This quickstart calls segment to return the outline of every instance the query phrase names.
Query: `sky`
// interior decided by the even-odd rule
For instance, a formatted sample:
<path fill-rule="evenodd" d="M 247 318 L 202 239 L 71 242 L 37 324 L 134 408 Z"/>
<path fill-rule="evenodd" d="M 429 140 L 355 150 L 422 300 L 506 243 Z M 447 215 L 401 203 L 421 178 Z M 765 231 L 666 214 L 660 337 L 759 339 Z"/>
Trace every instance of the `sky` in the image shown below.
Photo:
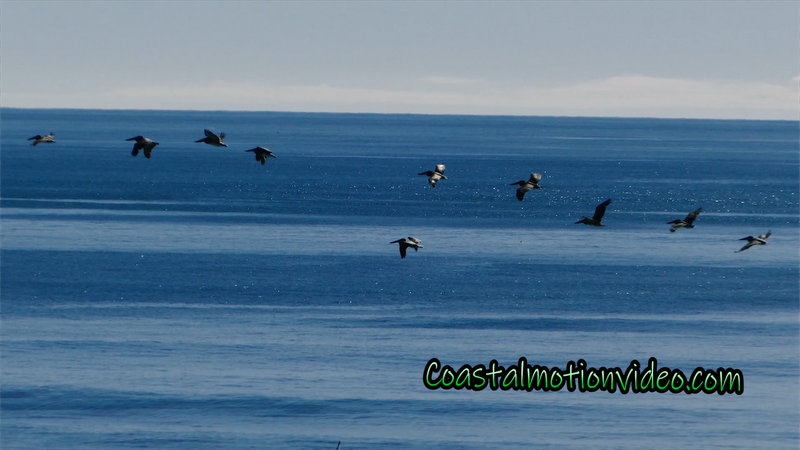
<path fill-rule="evenodd" d="M 341 112 L 695 118 L 799 120 L 800 116 L 800 2 L 600 1 L 424 1 L 71 1 L 1 0 L 0 5 L 0 107 Z"/>

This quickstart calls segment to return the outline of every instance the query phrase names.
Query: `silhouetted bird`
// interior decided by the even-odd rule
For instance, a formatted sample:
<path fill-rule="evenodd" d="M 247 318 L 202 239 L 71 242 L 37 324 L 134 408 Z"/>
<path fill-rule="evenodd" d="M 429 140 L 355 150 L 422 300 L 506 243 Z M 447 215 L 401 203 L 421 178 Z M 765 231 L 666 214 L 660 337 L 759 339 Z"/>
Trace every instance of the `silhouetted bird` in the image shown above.
<path fill-rule="evenodd" d="M 37 135 L 27 139 L 30 140 L 28 141 L 33 140 L 34 141 L 32 145 L 35 146 L 40 143 L 55 143 L 54 136 L 54 132 L 53 134 L 52 132 L 48 134 L 43 136 L 41 135 Z"/>
<path fill-rule="evenodd" d="M 669 231 L 674 232 L 680 228 L 694 228 L 693 222 L 702 211 L 702 208 L 698 208 L 687 215 L 684 220 L 678 219 L 674 220 L 666 223 L 669 224 L 673 224 Z"/>
<path fill-rule="evenodd" d="M 767 243 L 766 239 L 771 236 L 771 231 L 768 232 L 757 237 L 749 236 L 738 240 L 746 240 L 749 242 L 739 250 L 736 252 L 742 252 L 755 245 L 766 245 Z"/>
<path fill-rule="evenodd" d="M 255 152 L 255 159 L 261 162 L 262 166 L 266 163 L 266 159 L 271 157 L 275 158 L 273 152 L 266 148 L 258 146 L 252 149 L 246 150 L 246 152 Z"/>
<path fill-rule="evenodd" d="M 409 236 L 410 237 L 400 239 L 390 242 L 390 244 L 399 243 L 399 249 L 401 258 L 405 258 L 406 254 L 407 248 L 411 247 L 416 251 L 420 248 L 424 248 L 421 244 L 421 240 L 417 238 Z"/>
<path fill-rule="evenodd" d="M 429 177 L 428 181 L 430 186 L 435 188 L 436 183 L 441 179 L 448 179 L 444 176 L 445 166 L 444 164 L 437 164 L 434 171 L 427 171 L 417 174 L 420 175 L 424 175 Z"/>
<path fill-rule="evenodd" d="M 592 218 L 584 217 L 580 220 L 574 223 L 578 224 L 580 223 L 593 226 L 604 226 L 601 222 L 606 210 L 606 208 L 612 201 L 611 199 L 607 199 L 607 200 L 600 204 L 596 207 L 595 212 Z"/>
<path fill-rule="evenodd" d="M 225 138 L 225 133 L 222 133 L 218 136 L 206 128 L 204 131 L 206 137 L 202 139 L 195 141 L 197 143 L 202 142 L 211 145 L 221 147 L 228 147 L 223 142 Z"/>
<path fill-rule="evenodd" d="M 152 140 L 148 138 L 141 136 L 136 136 L 125 140 L 128 141 L 135 141 L 133 148 L 131 153 L 134 157 L 138 155 L 140 149 L 144 150 L 144 156 L 149 159 L 151 157 L 151 153 L 155 146 L 157 146 L 159 143 Z"/>
<path fill-rule="evenodd" d="M 510 184 L 513 185 L 517 185 L 521 186 L 516 190 L 516 196 L 519 201 L 522 201 L 526 192 L 533 189 L 541 189 L 543 188 L 537 184 L 542 179 L 542 175 L 538 173 L 531 173 L 529 180 L 521 180 Z"/>

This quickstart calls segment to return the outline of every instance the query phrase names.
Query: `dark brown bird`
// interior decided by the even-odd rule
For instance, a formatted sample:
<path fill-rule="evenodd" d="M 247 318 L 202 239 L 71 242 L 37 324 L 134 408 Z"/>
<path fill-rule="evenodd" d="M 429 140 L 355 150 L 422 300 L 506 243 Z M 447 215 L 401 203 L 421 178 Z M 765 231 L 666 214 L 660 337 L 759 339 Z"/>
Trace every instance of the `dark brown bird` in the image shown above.
<path fill-rule="evenodd" d="M 434 188 L 437 182 L 441 179 L 448 179 L 444 176 L 445 166 L 444 164 L 436 164 L 434 171 L 427 171 L 419 173 L 418 175 L 424 175 L 429 177 L 428 180 L 430 186 Z"/>
<path fill-rule="evenodd" d="M 543 189 L 538 183 L 541 179 L 542 175 L 538 173 L 531 173 L 530 177 L 527 181 L 525 180 L 521 180 L 510 184 L 513 185 L 517 185 L 521 186 L 516 190 L 516 198 L 520 201 L 522 201 L 526 192 L 533 189 Z"/>
<path fill-rule="evenodd" d="M 669 231 L 674 232 L 680 228 L 694 228 L 693 223 L 699 214 L 703 211 L 702 208 L 698 208 L 687 215 L 683 220 L 679 219 L 674 220 L 666 223 L 669 224 L 673 224 Z"/>
<path fill-rule="evenodd" d="M 417 238 L 410 236 L 406 238 L 402 238 L 389 243 L 392 244 L 396 243 L 399 244 L 399 249 L 401 258 L 405 258 L 407 250 L 410 247 L 416 251 L 420 248 L 424 248 L 421 244 L 421 240 Z"/>
<path fill-rule="evenodd" d="M 260 161 L 263 166 L 266 162 L 267 158 L 275 158 L 273 152 L 266 148 L 258 146 L 252 149 L 246 150 L 246 152 L 254 152 L 256 160 Z"/>
<path fill-rule="evenodd" d="M 607 200 L 600 204 L 596 207 L 595 212 L 592 218 L 584 217 L 580 220 L 574 223 L 578 224 L 580 223 L 593 226 L 604 226 L 601 221 L 605 213 L 607 207 L 612 201 L 611 199 L 607 199 Z"/>
<path fill-rule="evenodd" d="M 739 250 L 736 252 L 741 252 L 746 250 L 755 245 L 767 245 L 766 239 L 771 236 L 771 231 L 768 232 L 757 237 L 749 236 L 738 240 L 746 240 L 749 242 Z"/>
<path fill-rule="evenodd" d="M 196 141 L 196 143 L 202 142 L 211 145 L 219 147 L 228 147 L 223 142 L 225 138 L 225 133 L 222 133 L 218 136 L 206 128 L 204 131 L 206 137 Z"/>
<path fill-rule="evenodd" d="M 34 141 L 32 145 L 35 146 L 40 143 L 55 143 L 54 136 L 54 132 L 53 134 L 52 132 L 48 134 L 43 136 L 41 135 L 37 135 L 32 137 L 27 140 L 32 140 Z"/>
<path fill-rule="evenodd" d="M 149 159 L 151 157 L 151 153 L 155 146 L 157 146 L 159 143 L 148 138 L 141 136 L 137 136 L 125 140 L 128 141 L 135 141 L 133 148 L 131 153 L 134 157 L 138 155 L 140 149 L 144 151 L 144 156 Z"/>

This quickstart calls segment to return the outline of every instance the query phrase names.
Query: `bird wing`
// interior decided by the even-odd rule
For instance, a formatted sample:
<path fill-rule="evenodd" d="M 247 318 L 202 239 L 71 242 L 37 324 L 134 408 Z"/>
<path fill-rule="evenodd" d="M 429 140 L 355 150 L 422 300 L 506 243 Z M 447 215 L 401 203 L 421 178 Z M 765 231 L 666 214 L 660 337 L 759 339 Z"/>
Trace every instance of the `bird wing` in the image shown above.
<path fill-rule="evenodd" d="M 521 187 L 516 190 L 516 197 L 519 201 L 523 201 L 525 193 L 527 192 L 527 189 L 524 189 L 524 187 Z"/>
<path fill-rule="evenodd" d="M 406 239 L 400 239 L 390 242 L 390 244 L 394 244 L 395 243 L 399 244 L 399 249 L 401 257 L 401 258 L 405 258 L 408 245 Z"/>
<path fill-rule="evenodd" d="M 611 199 L 607 199 L 607 200 L 597 206 L 594 214 L 593 219 L 597 221 L 600 221 L 604 215 L 607 207 L 611 202 Z"/>
<path fill-rule="evenodd" d="M 138 142 L 143 139 L 143 136 L 136 136 L 125 140 L 128 141 L 136 141 Z"/>
<path fill-rule="evenodd" d="M 42 138 L 42 136 L 41 135 L 38 135 L 31 137 L 26 140 L 38 140 Z"/>
<path fill-rule="evenodd" d="M 688 223 L 688 224 L 692 224 L 693 222 L 703 210 L 701 209 L 703 208 L 698 208 L 687 215 L 684 221 Z"/>
<path fill-rule="evenodd" d="M 757 238 L 763 240 L 764 240 L 771 236 L 771 230 L 764 234 L 761 235 Z"/>
<path fill-rule="evenodd" d="M 204 129 L 204 133 L 206 137 L 212 138 L 214 139 L 218 139 L 218 136 L 209 130 L 208 129 Z"/>

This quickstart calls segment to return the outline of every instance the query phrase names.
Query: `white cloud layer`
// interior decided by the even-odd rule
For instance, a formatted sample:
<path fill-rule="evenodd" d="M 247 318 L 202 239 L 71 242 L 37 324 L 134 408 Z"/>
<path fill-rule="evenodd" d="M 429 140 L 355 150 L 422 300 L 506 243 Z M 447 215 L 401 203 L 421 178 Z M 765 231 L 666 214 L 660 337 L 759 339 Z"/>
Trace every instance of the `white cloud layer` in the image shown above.
<path fill-rule="evenodd" d="M 300 85 L 218 82 L 205 85 L 141 86 L 117 89 L 99 89 L 93 92 L 37 93 L 2 93 L 2 105 L 8 107 L 53 108 L 236 110 L 263 110 L 286 111 L 513 115 L 544 115 L 744 119 L 775 119 L 798 120 L 800 99 L 799 77 L 782 84 L 665 78 L 635 75 L 626 75 L 556 87 L 507 86 L 458 77 L 433 76 L 423 79 L 417 86 L 402 89 L 353 87 L 324 84 Z"/>

